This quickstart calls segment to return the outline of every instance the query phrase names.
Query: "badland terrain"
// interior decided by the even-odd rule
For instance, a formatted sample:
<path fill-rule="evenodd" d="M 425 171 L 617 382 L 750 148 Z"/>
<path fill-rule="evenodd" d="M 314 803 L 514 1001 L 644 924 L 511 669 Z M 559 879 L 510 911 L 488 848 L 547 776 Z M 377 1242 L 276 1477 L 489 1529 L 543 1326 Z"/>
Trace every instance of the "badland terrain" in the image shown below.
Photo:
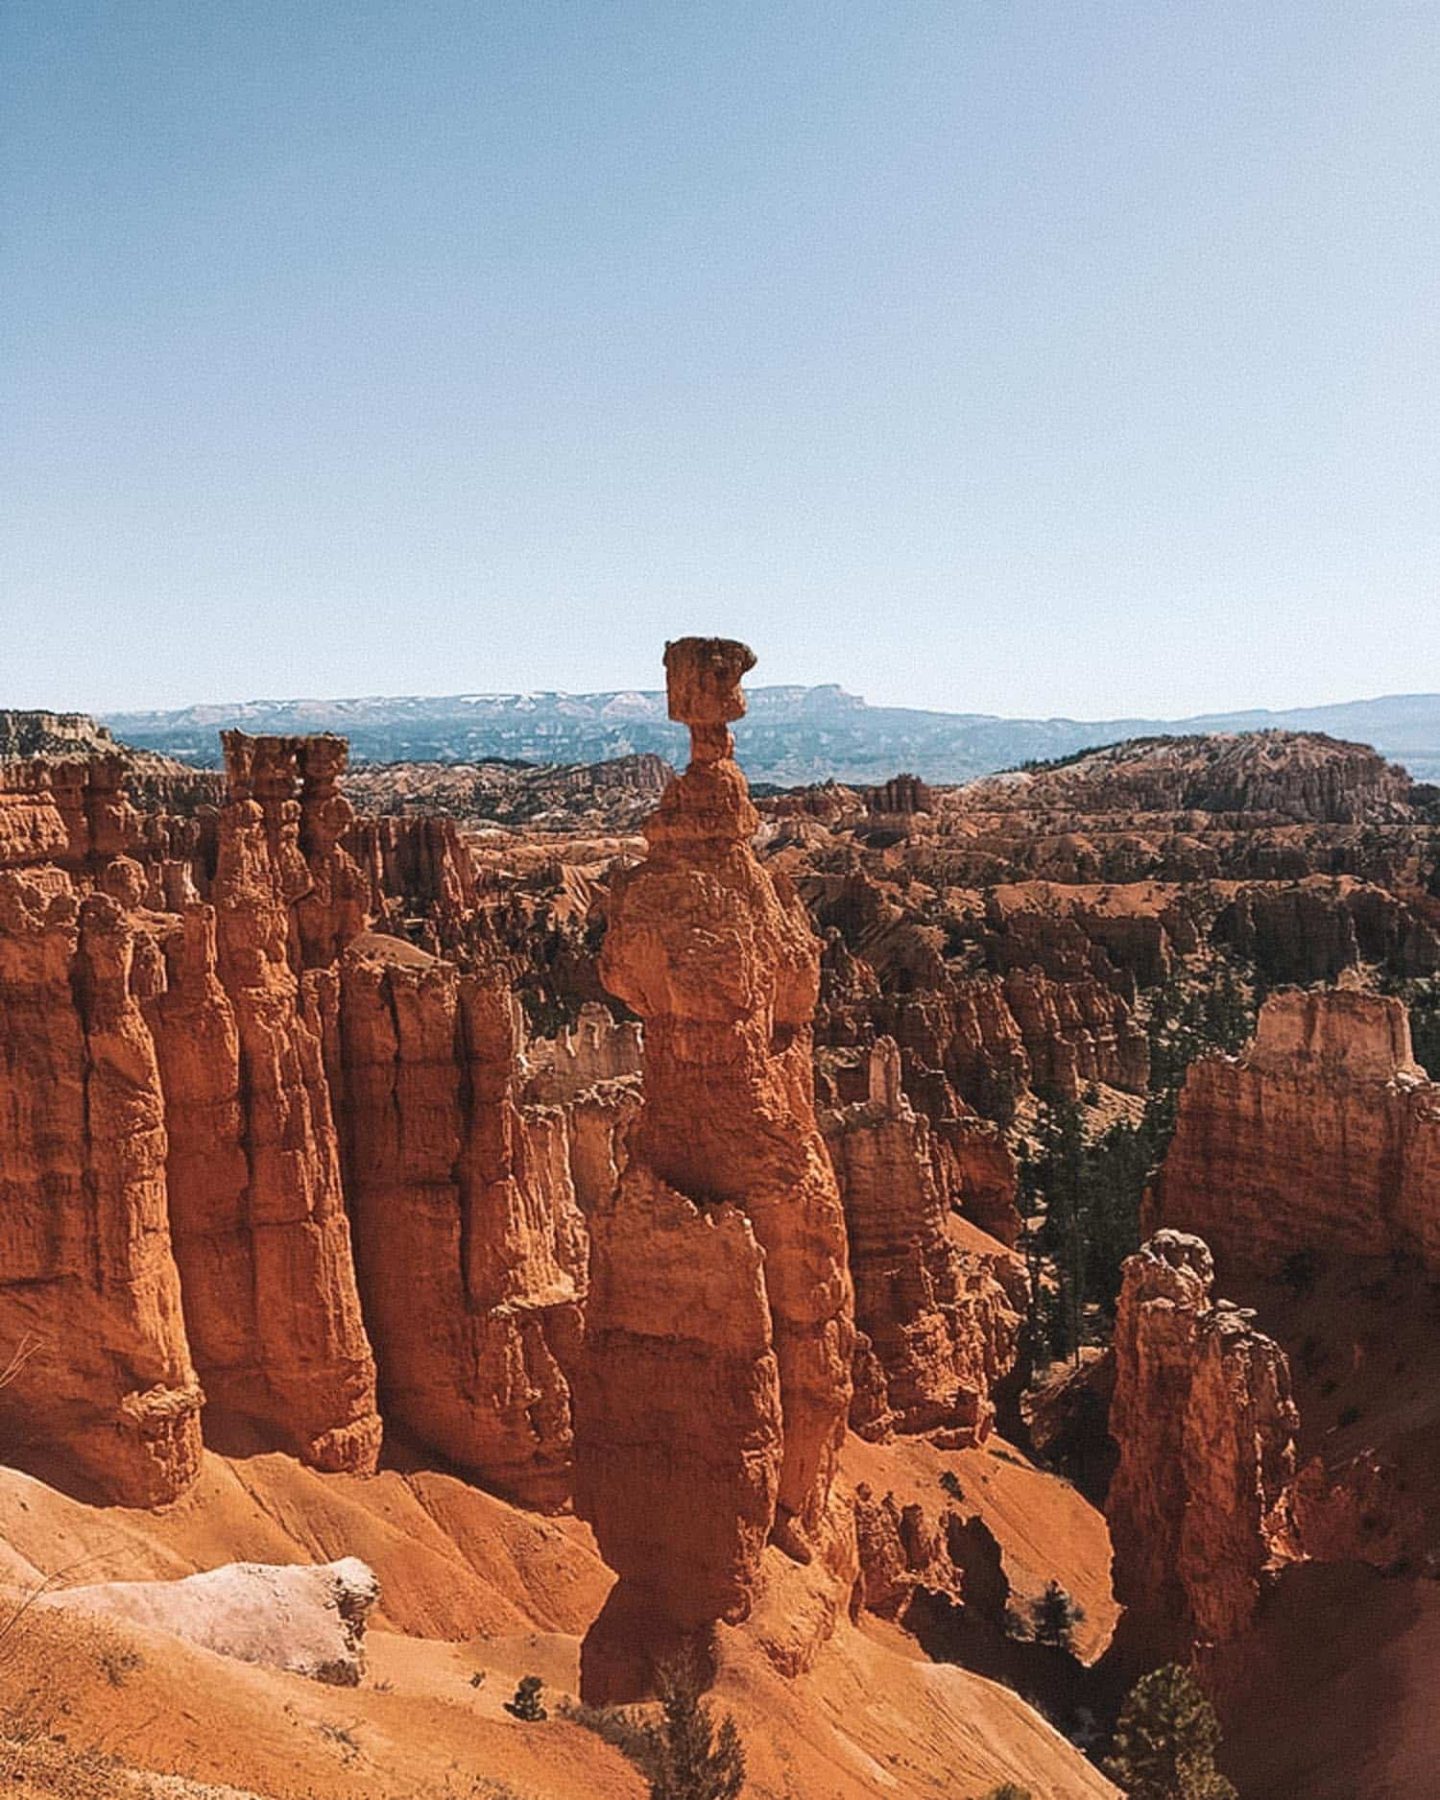
<path fill-rule="evenodd" d="M 17 1796 L 368 1800 L 642 1796 L 658 1790 L 641 1742 L 675 1673 L 738 1733 L 756 1800 L 1215 1793 L 1255 1800 L 1431 1795 L 1440 1737 L 1428 1696 L 1440 1653 L 1440 793 L 1366 743 L 1307 729 L 1146 731 L 954 786 L 833 749 L 821 781 L 775 786 L 804 757 L 752 718 L 754 794 L 735 752 L 752 654 L 726 639 L 669 645 L 663 735 L 504 741 L 405 739 L 399 757 L 351 768 L 345 738 L 266 717 L 225 726 L 214 769 L 192 740 L 50 714 L 0 714 L 0 1773 Z M 1142 1789 L 1126 1748 L 1127 1695 L 1159 1669 L 1220 1728 L 1217 1785 Z"/>

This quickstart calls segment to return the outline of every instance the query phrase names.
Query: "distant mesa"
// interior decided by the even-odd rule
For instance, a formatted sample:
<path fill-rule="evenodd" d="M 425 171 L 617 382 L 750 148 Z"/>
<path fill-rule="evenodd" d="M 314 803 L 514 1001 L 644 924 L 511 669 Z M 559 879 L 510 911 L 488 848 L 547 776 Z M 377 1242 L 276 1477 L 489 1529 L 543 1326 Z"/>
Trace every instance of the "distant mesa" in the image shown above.
<path fill-rule="evenodd" d="M 737 755 L 752 783 L 792 786 L 828 779 L 873 786 L 904 769 L 931 783 L 953 783 L 1136 738 L 1261 731 L 1314 732 L 1374 747 L 1387 759 L 1400 761 L 1417 781 L 1440 781 L 1440 693 L 1398 696 L 1280 712 L 1247 711 L 1170 721 L 1140 718 L 1102 720 L 1024 719 L 868 705 L 862 698 L 831 685 L 757 687 L 748 691 L 749 714 L 736 728 Z M 687 751 L 683 728 L 667 718 L 666 697 L 660 690 L 614 690 L 574 695 L 553 692 L 288 700 L 199 705 L 174 711 L 107 713 L 103 722 L 123 741 L 201 766 L 218 766 L 218 731 L 231 728 L 276 735 L 338 730 L 349 738 L 355 763 L 415 761 L 472 762 L 505 757 L 545 765 L 598 762 L 626 755 L 652 754 L 680 767 Z"/>

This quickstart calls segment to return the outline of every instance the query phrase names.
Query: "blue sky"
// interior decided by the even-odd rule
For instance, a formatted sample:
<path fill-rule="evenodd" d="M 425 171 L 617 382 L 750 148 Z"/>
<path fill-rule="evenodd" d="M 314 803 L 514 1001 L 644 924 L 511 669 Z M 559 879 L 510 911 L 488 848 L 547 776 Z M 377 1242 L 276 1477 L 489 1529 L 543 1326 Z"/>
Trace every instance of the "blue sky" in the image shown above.
<path fill-rule="evenodd" d="M 1018 714 L 1159 715 L 1440 687 L 1440 6 L 1391 0 L 945 0 L 346 0 L 12 0 L 0 16 L 6 102 L 0 117 L 0 704 L 114 708 L 249 697 L 658 685 L 662 640 L 695 629 L 747 637 L 761 655 L 755 681 L 839 681 L 877 701 Z"/>

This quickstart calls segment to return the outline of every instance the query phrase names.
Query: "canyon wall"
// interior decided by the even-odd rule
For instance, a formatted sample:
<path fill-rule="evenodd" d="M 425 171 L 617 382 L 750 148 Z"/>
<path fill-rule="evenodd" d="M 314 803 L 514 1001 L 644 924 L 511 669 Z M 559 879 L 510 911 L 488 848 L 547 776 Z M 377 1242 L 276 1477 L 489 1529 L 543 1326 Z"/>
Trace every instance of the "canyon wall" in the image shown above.
<path fill-rule="evenodd" d="M 230 792 L 220 818 L 218 861 L 213 883 L 214 956 L 210 954 L 209 911 L 189 918 L 189 955 L 182 937 L 173 993 L 155 1007 L 164 1060 L 174 1077 L 170 1112 L 179 1150 L 170 1199 L 191 1330 L 217 1431 L 284 1447 L 323 1468 L 372 1469 L 380 1441 L 373 1360 L 362 1322 L 340 1175 L 338 1140 L 324 1062 L 324 1035 L 337 1001 L 333 971 L 304 967 L 304 946 L 332 901 L 323 850 L 313 875 L 301 845 L 306 804 L 296 794 L 309 760 L 319 758 L 315 740 L 248 739 L 233 732 L 224 740 Z M 206 1158 L 207 1126 L 215 1128 L 213 1169 Z"/>
<path fill-rule="evenodd" d="M 1210 1243 L 1222 1273 L 1277 1274 L 1296 1253 L 1383 1256 L 1395 1251 L 1416 1255 L 1432 1273 L 1440 1266 L 1440 1090 L 1412 1057 L 1407 1011 L 1399 1000 L 1343 989 L 1277 992 L 1262 1007 L 1255 1040 L 1239 1058 L 1209 1056 L 1192 1065 L 1181 1099 L 1174 1139 L 1146 1206 L 1149 1227 L 1170 1226 L 1198 1233 Z"/>
<path fill-rule="evenodd" d="M 202 1401 L 205 1438 L 226 1451 L 282 1448 L 323 1469 L 373 1469 L 381 1438 L 373 1332 L 396 1427 L 502 1489 L 540 1505 L 560 1505 L 570 1490 L 569 1387 L 561 1367 L 579 1343 L 588 1242 L 571 1175 L 572 1154 L 590 1194 L 614 1181 L 630 1100 L 594 1063 L 634 1063 L 634 1044 L 612 1050 L 597 1022 L 561 1051 L 572 1103 L 521 1107 L 515 1089 L 526 1077 L 509 996 L 408 944 L 364 930 L 377 878 L 347 847 L 368 848 L 338 787 L 346 747 L 333 738 L 227 738 L 225 803 L 206 822 L 140 817 L 124 797 L 119 759 L 6 766 L 0 797 L 0 1043 L 7 1101 L 0 1122 L 5 1254 L 0 1269 L 0 1352 L 21 1362 L 0 1400 L 8 1456 L 103 1498 L 144 1505 L 176 1498 L 198 1473 Z M 397 820 L 372 851 L 401 861 L 399 904 L 465 905 L 458 843 Z M 368 1317 L 363 1316 L 346 1197 L 354 1210 Z"/>
<path fill-rule="evenodd" d="M 0 1389 L 0 1436 L 7 1458 L 100 1497 L 135 1505 L 163 1504 L 183 1492 L 199 1471 L 201 1394 L 187 1345 L 166 1207 L 164 1102 L 154 1048 L 137 998 L 158 976 L 148 945 L 115 901 L 97 893 L 78 899 L 64 873 L 0 876 L 0 1359 L 17 1358 L 16 1377 Z"/>
<path fill-rule="evenodd" d="M 570 1497 L 573 1449 L 568 1376 L 580 1343 L 588 1238 L 571 1179 L 567 1114 L 558 1109 L 520 1111 L 515 1096 L 519 1028 L 511 996 L 400 940 L 367 934 L 350 946 L 341 969 L 340 1028 L 345 1159 L 365 1313 L 379 1366 L 381 1399 L 387 1421 L 496 1489 L 527 1504 L 553 1509 Z"/>
<path fill-rule="evenodd" d="M 953 1215 L 937 1173 L 933 1134 L 926 1120 L 912 1110 L 901 1089 L 901 1056 L 893 1040 L 881 1039 L 868 1054 L 868 1098 L 823 1114 L 822 1124 L 845 1208 L 857 1326 L 862 1336 L 852 1423 L 866 1436 L 880 1436 L 892 1430 L 938 1432 L 957 1447 L 985 1441 L 995 1421 L 994 1390 L 1015 1365 L 1026 1302 L 1024 1262 Z"/>

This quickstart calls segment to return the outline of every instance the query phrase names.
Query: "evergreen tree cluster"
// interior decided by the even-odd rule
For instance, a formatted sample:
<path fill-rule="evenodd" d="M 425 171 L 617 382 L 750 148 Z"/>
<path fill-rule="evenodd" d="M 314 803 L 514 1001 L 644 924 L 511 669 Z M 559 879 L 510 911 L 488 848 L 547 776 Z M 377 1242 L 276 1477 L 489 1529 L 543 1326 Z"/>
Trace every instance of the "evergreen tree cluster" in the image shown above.
<path fill-rule="evenodd" d="M 1048 1580 L 1044 1589 L 1031 1603 L 1031 1621 L 1034 1639 L 1038 1643 L 1067 1651 L 1072 1651 L 1075 1628 L 1086 1620 L 1086 1611 L 1060 1583 L 1052 1578 Z"/>
<path fill-rule="evenodd" d="M 1169 1664 L 1152 1671 L 1135 1684 L 1122 1710 L 1105 1771 L 1131 1800 L 1238 1800 L 1236 1789 L 1214 1766 L 1221 1734 L 1213 1708 L 1192 1676 L 1179 1665 Z"/>
<path fill-rule="evenodd" d="M 737 1800 L 745 1785 L 747 1761 L 734 1719 L 728 1714 L 717 1724 L 703 1695 L 703 1681 L 693 1660 L 683 1657 L 656 1672 L 661 1708 L 659 1720 L 650 1720 L 626 1708 L 567 1705 L 561 1709 L 567 1718 L 588 1728 L 625 1754 L 649 1781 L 650 1800 Z"/>
<path fill-rule="evenodd" d="M 1432 980 L 1414 987 L 1406 996 L 1410 1017 L 1414 1056 L 1433 1080 L 1440 1080 L 1440 980 Z"/>
<path fill-rule="evenodd" d="M 1027 1221 L 1027 1250 L 1031 1266 L 1034 1340 L 1058 1358 L 1073 1355 L 1081 1344 L 1105 1336 L 1113 1319 L 1123 1261 L 1138 1247 L 1140 1207 L 1145 1187 L 1162 1161 L 1174 1129 L 1180 1091 L 1192 1061 L 1211 1050 L 1237 1052 L 1254 1032 L 1255 1009 L 1234 973 L 1226 966 L 1205 989 L 1186 991 L 1174 981 L 1155 991 L 1149 1018 L 1150 1088 L 1139 1122 L 1118 1121 L 1094 1139 L 1087 1136 L 1084 1112 L 1078 1103 L 1052 1097 L 1043 1104 L 1033 1143 L 1020 1154 L 1020 1207 Z"/>

